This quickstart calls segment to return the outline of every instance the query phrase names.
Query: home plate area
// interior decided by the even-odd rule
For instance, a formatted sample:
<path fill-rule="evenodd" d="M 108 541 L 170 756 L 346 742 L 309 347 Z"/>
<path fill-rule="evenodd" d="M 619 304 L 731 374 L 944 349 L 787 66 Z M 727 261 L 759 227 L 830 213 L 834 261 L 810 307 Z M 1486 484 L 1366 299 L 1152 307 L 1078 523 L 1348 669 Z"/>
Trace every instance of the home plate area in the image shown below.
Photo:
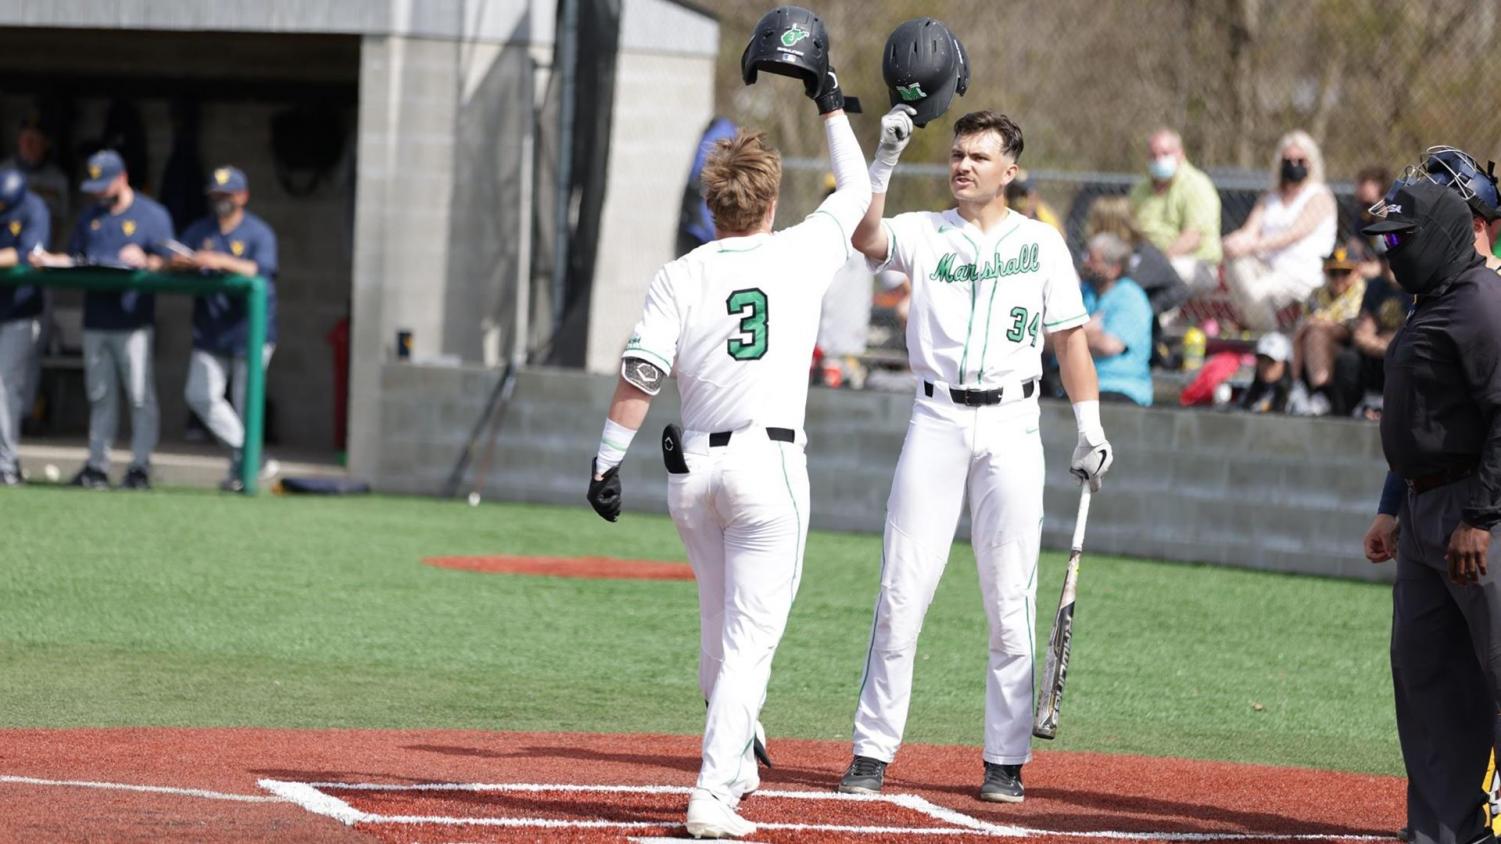
<path fill-rule="evenodd" d="M 686 838 L 684 815 L 699 763 L 699 736 L 420 730 L 397 731 L 137 728 L 0 731 L 0 841 L 291 841 L 346 844 L 367 840 L 404 844 L 471 844 L 526 841 L 635 842 Z M 773 844 L 823 842 L 975 842 L 982 839 L 1024 839 L 1029 842 L 1126 841 L 1393 841 L 1404 819 L 1405 781 L 1399 777 L 1197 760 L 1041 750 L 1024 770 L 1027 794 L 1023 804 L 986 804 L 975 797 L 982 771 L 977 747 L 906 745 L 888 771 L 885 792 L 875 797 L 840 795 L 833 790 L 850 754 L 848 742 L 773 738 L 769 744 L 776 766 L 762 771 L 761 789 L 742 803 L 741 814 L 759 827 L 750 840 Z"/>
<path fill-rule="evenodd" d="M 261 787 L 312 812 L 322 814 L 395 841 L 452 841 L 461 827 L 466 841 L 478 830 L 485 841 L 574 840 L 603 841 L 646 841 L 685 838 L 682 816 L 691 788 L 671 786 L 527 784 L 456 784 L 292 783 L 263 779 Z M 972 840 L 976 836 L 1027 836 L 1027 829 L 991 824 L 936 805 L 916 795 L 853 796 L 828 792 L 765 790 L 743 802 L 742 814 L 758 826 L 756 840 L 771 842 L 843 840 L 900 841 L 921 837 L 923 841 Z"/>
<path fill-rule="evenodd" d="M 263 789 L 313 813 L 326 816 L 391 842 L 521 841 L 654 842 L 687 838 L 681 819 L 691 788 L 678 786 L 521 783 L 426 783 L 404 784 L 328 782 L 303 783 L 264 779 L 258 783 Z M 885 841 L 972 842 L 980 838 L 1023 838 L 1033 840 L 1210 841 L 1389 841 L 1391 836 L 1349 833 L 1128 831 L 1103 828 L 1063 831 L 987 821 L 944 807 L 913 794 L 847 795 L 826 791 L 762 790 L 743 801 L 740 813 L 758 826 L 752 840 L 766 842 Z"/>

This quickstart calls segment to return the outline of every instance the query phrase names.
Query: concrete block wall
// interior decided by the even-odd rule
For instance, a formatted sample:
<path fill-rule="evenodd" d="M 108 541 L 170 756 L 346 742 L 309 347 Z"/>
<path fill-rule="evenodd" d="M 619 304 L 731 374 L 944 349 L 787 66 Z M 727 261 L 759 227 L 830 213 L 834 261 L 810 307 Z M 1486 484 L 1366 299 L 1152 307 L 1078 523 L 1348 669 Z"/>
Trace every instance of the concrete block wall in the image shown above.
<path fill-rule="evenodd" d="M 1086 544 L 1089 551 L 1368 580 L 1390 580 L 1392 566 L 1372 566 L 1361 557 L 1360 540 L 1371 518 L 1385 471 L 1375 426 L 1359 422 L 1107 406 L 1102 419 L 1119 455 L 1103 492 L 1093 501 Z M 588 469 L 615 378 L 568 370 L 530 369 L 521 373 L 501 428 L 485 493 L 488 498 L 583 506 Z M 810 391 L 807 426 L 814 528 L 879 532 L 911 404 L 910 394 L 816 390 Z M 438 368 L 391 364 L 381 369 L 382 438 L 373 481 L 383 491 L 438 495 L 501 372 L 477 368 Z M 1075 441 L 1072 414 L 1066 402 L 1044 402 L 1042 428 L 1047 464 L 1045 547 L 1065 548 L 1071 535 L 1078 488 L 1066 471 Z M 663 425 L 679 417 L 676 391 L 670 385 L 656 401 L 621 471 L 627 510 L 666 512 L 666 483 L 656 439 Z"/>

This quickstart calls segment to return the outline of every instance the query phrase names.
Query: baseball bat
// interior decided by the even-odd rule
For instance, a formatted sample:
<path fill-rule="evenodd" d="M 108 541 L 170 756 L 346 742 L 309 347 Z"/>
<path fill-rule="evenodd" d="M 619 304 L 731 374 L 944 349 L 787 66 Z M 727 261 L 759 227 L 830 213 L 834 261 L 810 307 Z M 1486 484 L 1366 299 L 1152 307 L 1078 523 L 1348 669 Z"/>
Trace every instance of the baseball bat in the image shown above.
<path fill-rule="evenodd" d="M 1038 738 L 1052 739 L 1056 736 L 1071 650 L 1077 583 L 1084 534 L 1091 497 L 1091 492 L 1086 482 L 1081 491 L 1070 553 L 1067 564 L 1060 600 L 1049 639 L 1040 697 L 1034 719 L 1032 734 Z"/>

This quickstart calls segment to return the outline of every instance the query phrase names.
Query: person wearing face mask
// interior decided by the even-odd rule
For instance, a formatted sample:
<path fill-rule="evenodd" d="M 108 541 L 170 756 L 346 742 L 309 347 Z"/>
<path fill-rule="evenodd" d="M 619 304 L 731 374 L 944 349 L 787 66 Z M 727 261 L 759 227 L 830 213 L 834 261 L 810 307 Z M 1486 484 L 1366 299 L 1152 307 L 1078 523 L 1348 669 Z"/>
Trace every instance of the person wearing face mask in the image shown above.
<path fill-rule="evenodd" d="M 1134 222 L 1152 244 L 1167 256 L 1182 279 L 1195 294 L 1212 291 L 1217 287 L 1219 266 L 1222 260 L 1220 199 L 1211 179 L 1187 160 L 1178 132 L 1164 128 L 1156 131 L 1148 138 L 1148 178 L 1137 183 L 1129 193 Z"/>
<path fill-rule="evenodd" d="M 1272 169 L 1273 190 L 1260 197 L 1244 224 L 1223 239 L 1226 281 L 1244 328 L 1264 332 L 1277 328 L 1277 311 L 1289 305 L 1302 302 L 1323 283 L 1322 258 L 1332 252 L 1336 240 L 1337 204 L 1325 182 L 1322 157 L 1316 142 L 1300 129 L 1280 138 Z"/>
<path fill-rule="evenodd" d="M 240 460 L 244 439 L 243 416 L 248 362 L 245 357 L 249 315 L 244 297 L 218 292 L 195 297 L 193 315 L 193 345 L 185 390 L 185 400 L 213 434 L 232 452 L 228 475 L 220 487 L 227 491 L 243 491 Z M 264 277 L 267 283 L 267 316 L 266 339 L 258 366 L 266 367 L 272 356 L 277 338 L 275 278 L 278 270 L 277 237 L 266 221 L 245 209 L 249 199 L 248 180 L 242 171 L 230 165 L 214 169 L 207 187 L 212 213 L 188 226 L 182 240 L 195 250 L 191 257 L 174 257 L 174 267 L 210 272 Z M 226 383 L 230 388 L 234 403 L 225 400 Z"/>
<path fill-rule="evenodd" d="M 131 409 L 132 461 L 120 485 L 127 489 L 150 489 L 150 458 L 158 439 L 159 424 L 152 351 L 154 336 L 155 294 L 138 290 L 116 291 L 89 291 L 84 295 L 83 342 L 85 385 L 90 404 L 88 460 L 70 483 L 89 489 L 109 489 L 109 448 L 117 431 L 119 394 L 122 388 Z M 93 154 L 87 161 L 87 179 L 80 188 L 94 200 L 80 215 L 64 255 L 35 250 L 27 257 L 33 266 L 58 268 L 88 265 L 154 271 L 164 269 L 174 233 L 171 217 L 162 205 L 132 189 L 121 155 L 108 149 Z"/>
<path fill-rule="evenodd" d="M 1413 842 L 1488 841 L 1484 793 L 1474 785 L 1497 738 L 1496 712 L 1501 703 L 1501 576 L 1493 574 L 1496 550 L 1491 533 L 1501 522 L 1501 331 L 1501 286 L 1474 245 L 1470 211 L 1457 193 L 1429 179 L 1401 183 L 1377 211 L 1384 217 L 1362 231 L 1383 238 L 1394 279 L 1415 298 L 1414 310 L 1388 346 L 1381 432 L 1383 451 L 1391 470 L 1404 481 L 1400 505 L 1391 653 L 1398 731 L 1408 777 L 1407 825 Z"/>

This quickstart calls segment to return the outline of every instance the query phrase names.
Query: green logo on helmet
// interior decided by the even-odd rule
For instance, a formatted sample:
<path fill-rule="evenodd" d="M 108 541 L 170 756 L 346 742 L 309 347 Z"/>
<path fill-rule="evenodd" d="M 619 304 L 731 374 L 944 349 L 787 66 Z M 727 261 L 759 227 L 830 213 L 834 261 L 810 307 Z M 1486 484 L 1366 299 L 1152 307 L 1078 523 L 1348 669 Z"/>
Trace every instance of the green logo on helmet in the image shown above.
<path fill-rule="evenodd" d="M 807 29 L 802 28 L 799 24 L 794 22 L 782 35 L 780 39 L 783 46 L 790 48 L 793 47 L 801 41 L 809 37 L 810 33 Z"/>
<path fill-rule="evenodd" d="M 914 83 L 905 86 L 897 85 L 896 89 L 901 99 L 905 102 L 910 102 L 925 99 L 928 95 L 921 90 L 920 83 Z"/>

